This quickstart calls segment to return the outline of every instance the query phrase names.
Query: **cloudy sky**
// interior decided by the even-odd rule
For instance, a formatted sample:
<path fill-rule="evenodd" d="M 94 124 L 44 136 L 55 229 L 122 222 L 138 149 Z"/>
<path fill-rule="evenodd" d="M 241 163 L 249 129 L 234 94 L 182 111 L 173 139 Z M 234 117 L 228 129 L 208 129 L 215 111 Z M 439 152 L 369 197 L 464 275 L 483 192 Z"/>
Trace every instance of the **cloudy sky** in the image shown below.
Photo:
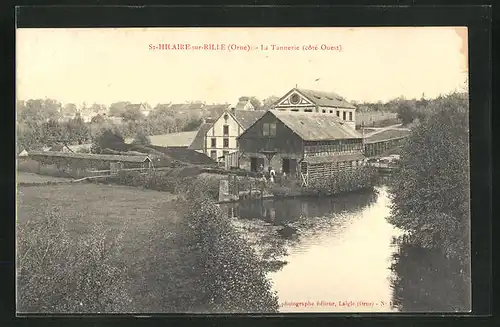
<path fill-rule="evenodd" d="M 400 96 L 409 98 L 422 96 L 431 97 L 464 88 L 467 74 L 467 28 L 436 27 L 378 28 L 160 28 L 110 29 L 18 29 L 16 40 L 17 97 L 24 100 L 32 98 L 53 98 L 65 103 L 100 103 L 108 105 L 117 101 L 146 102 L 153 104 L 167 102 L 182 102 L 194 100 L 235 103 L 241 95 L 253 95 L 262 99 L 270 95 L 281 96 L 296 85 L 300 87 L 335 92 L 353 101 L 384 101 Z M 150 44 L 207 44 L 268 45 L 269 50 L 235 51 L 172 51 L 150 50 Z M 302 50 L 303 45 L 341 46 L 342 51 Z M 271 51 L 273 45 L 298 46 L 301 50 Z"/>

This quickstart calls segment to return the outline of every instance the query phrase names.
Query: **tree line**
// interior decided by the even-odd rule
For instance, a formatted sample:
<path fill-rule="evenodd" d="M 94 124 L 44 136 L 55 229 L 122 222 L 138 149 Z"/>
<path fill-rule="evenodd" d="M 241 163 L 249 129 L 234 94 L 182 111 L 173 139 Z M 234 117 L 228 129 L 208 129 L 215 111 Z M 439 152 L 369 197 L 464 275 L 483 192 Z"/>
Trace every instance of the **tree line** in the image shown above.
<path fill-rule="evenodd" d="M 205 113 L 198 111 L 177 112 L 167 105 L 158 104 L 152 111 L 150 115 L 146 116 L 136 107 L 130 106 L 131 102 L 118 102 L 111 105 L 105 114 L 104 105 L 94 104 L 88 108 L 95 113 L 90 122 L 86 122 L 74 104 L 63 105 L 55 99 L 31 99 L 17 102 L 17 137 L 18 149 L 39 150 L 44 147 L 49 147 L 59 144 L 83 144 L 92 143 L 104 130 L 111 130 L 124 137 L 134 137 L 138 134 L 147 135 L 153 135 L 196 130 L 206 117 Z M 74 114 L 73 118 L 61 120 L 66 114 Z M 113 120 L 112 117 L 119 117 L 120 121 Z"/>
<path fill-rule="evenodd" d="M 392 200 L 391 216 L 388 221 L 406 233 L 402 240 L 403 244 L 420 249 L 437 252 L 444 258 L 458 262 L 452 273 L 458 277 L 448 291 L 470 287 L 470 224 L 469 131 L 468 119 L 469 115 L 468 95 L 463 93 L 454 93 L 428 102 L 421 112 L 420 121 L 413 129 L 401 152 L 401 169 L 392 179 L 390 189 Z"/>

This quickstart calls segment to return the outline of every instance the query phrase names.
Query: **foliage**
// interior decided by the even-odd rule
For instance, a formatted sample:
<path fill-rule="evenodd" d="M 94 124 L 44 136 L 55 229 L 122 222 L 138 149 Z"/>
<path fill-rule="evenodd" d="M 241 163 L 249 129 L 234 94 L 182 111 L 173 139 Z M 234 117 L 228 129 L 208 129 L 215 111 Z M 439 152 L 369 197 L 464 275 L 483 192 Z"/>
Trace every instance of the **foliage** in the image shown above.
<path fill-rule="evenodd" d="M 123 136 L 119 132 L 115 130 L 109 129 L 105 129 L 93 140 L 91 152 L 94 153 L 101 153 L 103 149 L 109 148 L 114 150 L 121 145 L 125 144 Z"/>
<path fill-rule="evenodd" d="M 109 108 L 109 114 L 110 116 L 119 117 L 125 112 L 125 108 L 129 105 L 132 104 L 128 101 L 119 101 L 121 102 L 116 102 L 111 104 Z"/>
<path fill-rule="evenodd" d="M 117 175 L 107 178 L 106 182 L 116 183 L 121 185 L 125 185 L 144 188 L 158 191 L 169 192 L 177 194 L 192 194 L 196 193 L 199 197 L 209 197 L 210 199 L 217 200 L 219 191 L 219 180 L 206 178 L 199 176 L 199 168 L 195 167 L 188 167 L 184 168 L 173 168 L 167 171 L 159 171 L 152 173 L 141 173 L 137 171 L 119 171 Z"/>
<path fill-rule="evenodd" d="M 361 189 L 372 187 L 376 184 L 377 171 L 376 168 L 368 166 L 362 166 L 355 169 L 344 171 L 331 178 L 325 178 L 319 181 L 309 183 L 309 185 L 304 190 L 306 194 L 331 195 L 339 194 Z"/>
<path fill-rule="evenodd" d="M 427 112 L 429 113 L 414 130 L 401 152 L 401 168 L 393 180 L 391 191 L 393 204 L 391 216 L 389 220 L 392 224 L 409 233 L 409 242 L 420 247 L 441 249 L 448 257 L 459 258 L 465 265 L 470 257 L 469 250 L 469 163 L 468 104 L 467 97 L 461 94 L 452 94 L 446 97 L 441 97 L 428 104 Z"/>
<path fill-rule="evenodd" d="M 16 110 L 17 112 L 17 121 L 34 121 L 43 122 L 49 119 L 56 119 L 60 117 L 61 107 L 61 103 L 55 100 L 51 99 L 31 99 L 27 101 L 18 101 Z"/>
<path fill-rule="evenodd" d="M 257 255 L 223 214 L 214 201 L 203 197 L 198 197 L 199 193 L 190 193 L 188 200 L 184 203 L 185 216 L 178 226 L 181 232 L 177 233 L 176 243 L 182 251 L 183 257 L 191 259 L 182 273 L 189 276 L 193 288 L 197 291 L 180 299 L 178 303 L 179 308 L 193 312 L 225 313 L 272 312 L 277 312 L 278 306 L 278 300 L 276 295 L 271 289 L 271 283 L 267 278 L 263 267 L 259 264 L 259 260 Z"/>
<path fill-rule="evenodd" d="M 144 119 L 145 117 L 142 112 L 141 112 L 139 107 L 135 106 L 126 106 L 120 114 L 120 118 L 121 117 L 126 121 L 138 121 Z"/>
<path fill-rule="evenodd" d="M 143 131 L 139 131 L 136 135 L 132 143 L 132 144 L 137 145 L 150 145 L 151 143 L 151 141 L 148 135 L 146 135 Z"/>
<path fill-rule="evenodd" d="M 393 256 L 393 261 L 391 268 L 394 272 L 391 284 L 393 291 L 393 305 L 401 312 L 426 312 L 433 311 L 446 312 L 469 311 L 471 307 L 471 282 L 469 278 L 463 279 L 463 268 L 458 260 L 444 257 L 440 251 L 426 249 L 408 244 L 403 243 L 398 247 L 398 251 Z"/>
<path fill-rule="evenodd" d="M 66 130 L 64 134 L 66 135 L 65 139 L 67 144 L 82 144 L 87 143 L 90 139 L 90 129 L 88 125 L 84 123 L 83 119 L 78 115 L 74 118 L 69 120 L 65 125 Z"/>
<path fill-rule="evenodd" d="M 262 101 L 262 106 L 265 108 L 271 108 L 275 106 L 277 101 L 280 99 L 279 97 L 272 95 L 266 98 Z"/>
<path fill-rule="evenodd" d="M 18 273 L 18 310 L 22 312 L 72 313 L 85 312 L 121 312 L 126 311 L 131 300 L 127 291 L 127 281 L 125 268 L 112 263 L 111 259 L 121 250 L 120 234 L 114 237 L 100 224 L 93 225 L 87 237 L 71 237 L 68 229 L 69 223 L 69 217 L 64 217 L 57 211 L 48 211 L 18 226 L 18 257 L 17 261 Z"/>

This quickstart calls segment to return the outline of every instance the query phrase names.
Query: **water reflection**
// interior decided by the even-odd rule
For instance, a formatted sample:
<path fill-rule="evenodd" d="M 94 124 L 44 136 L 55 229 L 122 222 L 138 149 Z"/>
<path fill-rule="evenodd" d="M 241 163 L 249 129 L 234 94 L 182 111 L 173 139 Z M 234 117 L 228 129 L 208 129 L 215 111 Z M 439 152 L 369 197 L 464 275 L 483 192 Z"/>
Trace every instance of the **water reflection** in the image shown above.
<path fill-rule="evenodd" d="M 457 261 L 447 259 L 439 252 L 422 249 L 403 244 L 394 255 L 394 262 L 392 266 L 394 273 L 391 284 L 393 289 L 393 304 L 399 311 L 408 312 L 465 312 L 471 310 L 470 282 L 464 279 L 464 270 Z"/>
<path fill-rule="evenodd" d="M 385 220 L 390 214 L 390 200 L 385 186 L 379 186 L 375 191 L 328 198 L 307 198 L 257 201 L 238 203 L 223 206 L 229 216 L 266 262 L 276 264 L 269 264 L 269 276 L 282 304 L 281 312 L 325 312 L 458 311 L 468 310 L 470 306 L 470 284 L 463 282 L 458 265 L 433 252 L 397 245 L 392 241 L 402 234 Z"/>

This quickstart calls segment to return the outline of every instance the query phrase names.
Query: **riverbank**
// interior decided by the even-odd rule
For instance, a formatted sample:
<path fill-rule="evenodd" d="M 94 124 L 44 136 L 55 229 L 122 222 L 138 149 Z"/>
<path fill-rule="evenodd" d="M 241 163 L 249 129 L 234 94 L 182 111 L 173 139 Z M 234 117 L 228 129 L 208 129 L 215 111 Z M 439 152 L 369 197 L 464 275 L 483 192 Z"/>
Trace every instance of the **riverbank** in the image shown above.
<path fill-rule="evenodd" d="M 274 312 L 272 293 L 266 293 L 267 283 L 263 273 L 271 263 L 260 261 L 231 226 L 228 219 L 220 214 L 214 201 L 203 197 L 203 189 L 191 184 L 182 195 L 125 186 L 81 183 L 24 187 L 18 186 L 18 278 L 18 311 L 23 312 L 62 312 L 113 313 L 136 312 L 146 313 L 161 312 L 212 312 L 216 309 L 241 312 L 256 311 Z M 208 279 L 229 289 L 224 292 L 220 291 L 213 293 Z M 235 275 L 247 274 L 248 278 L 234 284 Z M 207 293 L 215 297 L 217 306 L 207 300 Z M 216 270 L 208 274 L 205 263 Z M 244 302 L 245 296 L 253 296 L 251 303 Z M 242 293 L 242 283 L 251 288 Z M 199 240 L 209 248 L 197 246 Z M 41 257 L 38 252 L 45 249 L 47 253 Z M 230 263 L 231 269 L 221 272 Z M 227 297 L 232 298 L 227 303 L 222 300 Z M 209 250 L 215 246 L 218 250 Z"/>

